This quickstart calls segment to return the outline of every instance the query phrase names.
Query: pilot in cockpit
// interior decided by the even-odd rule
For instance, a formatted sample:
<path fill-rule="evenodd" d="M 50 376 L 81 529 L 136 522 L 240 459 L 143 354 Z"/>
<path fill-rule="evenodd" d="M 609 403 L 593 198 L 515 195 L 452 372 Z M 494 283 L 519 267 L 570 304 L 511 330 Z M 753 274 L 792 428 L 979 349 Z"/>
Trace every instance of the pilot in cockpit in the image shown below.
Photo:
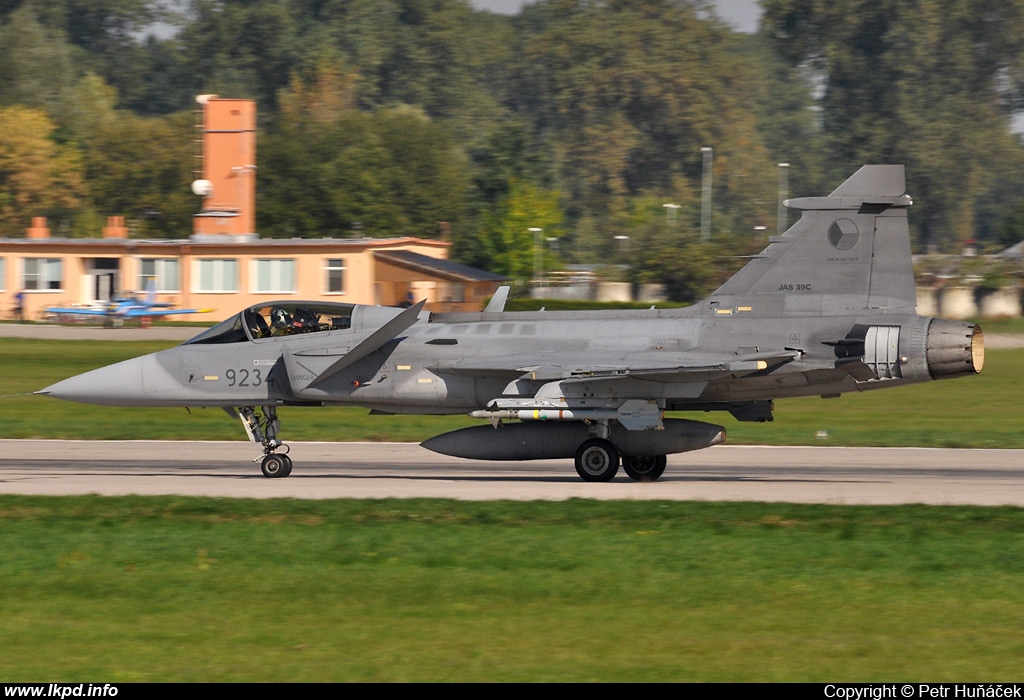
<path fill-rule="evenodd" d="M 280 307 L 274 307 L 271 311 L 270 315 L 271 319 L 271 335 L 285 335 L 291 333 L 292 327 L 292 321 L 291 317 L 285 309 Z"/>

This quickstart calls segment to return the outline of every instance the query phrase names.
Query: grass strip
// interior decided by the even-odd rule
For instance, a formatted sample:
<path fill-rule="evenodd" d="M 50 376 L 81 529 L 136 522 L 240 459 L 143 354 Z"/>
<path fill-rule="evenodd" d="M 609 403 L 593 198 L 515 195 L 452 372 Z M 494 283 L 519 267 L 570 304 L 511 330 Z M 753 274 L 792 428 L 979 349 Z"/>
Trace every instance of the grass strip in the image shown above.
<path fill-rule="evenodd" d="M 1018 678 L 1024 649 L 1024 510 L 1015 508 L 825 506 L 747 503 L 624 502 L 458 502 L 443 500 L 245 500 L 168 497 L 0 497 L 0 574 L 4 583 L 0 676 L 9 682 L 50 680 L 94 682 L 169 681 L 893 681 L 1010 681 Z"/>

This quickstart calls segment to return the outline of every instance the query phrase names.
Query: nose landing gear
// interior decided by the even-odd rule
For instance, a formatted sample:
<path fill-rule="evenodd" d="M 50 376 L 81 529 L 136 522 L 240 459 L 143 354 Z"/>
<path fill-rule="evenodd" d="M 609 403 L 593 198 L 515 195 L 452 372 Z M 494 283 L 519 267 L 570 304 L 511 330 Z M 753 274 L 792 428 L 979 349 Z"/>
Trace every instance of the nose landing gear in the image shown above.
<path fill-rule="evenodd" d="M 250 441 L 260 443 L 263 447 L 263 455 L 261 465 L 261 471 L 266 478 L 284 478 L 289 476 L 292 470 L 293 463 L 288 454 L 289 448 L 277 438 L 280 423 L 274 406 L 264 406 L 260 407 L 246 406 L 237 410 L 237 414 L 242 422 Z"/>

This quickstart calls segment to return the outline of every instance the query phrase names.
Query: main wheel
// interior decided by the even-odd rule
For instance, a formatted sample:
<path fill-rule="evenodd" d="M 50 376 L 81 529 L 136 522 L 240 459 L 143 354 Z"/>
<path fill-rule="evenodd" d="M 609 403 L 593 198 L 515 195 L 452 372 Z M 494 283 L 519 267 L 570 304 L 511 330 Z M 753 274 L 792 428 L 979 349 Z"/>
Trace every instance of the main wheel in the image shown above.
<path fill-rule="evenodd" d="M 576 453 L 575 460 L 576 471 L 583 480 L 591 482 L 604 482 L 611 481 L 617 473 L 619 466 L 619 453 L 612 443 L 607 440 L 596 438 L 588 440 L 581 444 Z"/>
<path fill-rule="evenodd" d="M 264 457 L 261 465 L 261 469 L 264 476 L 268 478 L 283 478 L 288 476 L 291 471 L 291 460 L 286 455 L 280 454 L 269 454 Z"/>
<path fill-rule="evenodd" d="M 667 458 L 665 455 L 645 456 L 623 457 L 623 469 L 630 478 L 636 481 L 654 481 L 661 477 L 667 465 Z"/>

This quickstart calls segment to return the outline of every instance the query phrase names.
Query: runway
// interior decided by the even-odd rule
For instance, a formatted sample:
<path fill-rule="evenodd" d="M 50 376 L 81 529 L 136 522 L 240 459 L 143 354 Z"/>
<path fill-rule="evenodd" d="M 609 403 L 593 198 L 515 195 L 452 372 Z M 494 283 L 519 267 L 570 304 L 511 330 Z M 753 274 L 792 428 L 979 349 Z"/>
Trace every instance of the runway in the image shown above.
<path fill-rule="evenodd" d="M 647 500 L 758 501 L 833 504 L 925 504 L 1024 505 L 1024 450 L 953 450 L 949 449 L 719 446 L 697 452 L 669 456 L 669 466 L 661 480 L 651 483 L 632 482 L 622 472 L 610 483 L 585 483 L 577 477 L 570 459 L 520 462 L 481 462 L 445 457 L 408 443 L 292 443 L 293 473 L 288 479 L 265 479 L 254 461 L 260 450 L 247 442 L 0 440 L 0 494 L 180 495 L 253 498 L 449 498 L 465 500 L 563 500 L 568 498 Z"/>

